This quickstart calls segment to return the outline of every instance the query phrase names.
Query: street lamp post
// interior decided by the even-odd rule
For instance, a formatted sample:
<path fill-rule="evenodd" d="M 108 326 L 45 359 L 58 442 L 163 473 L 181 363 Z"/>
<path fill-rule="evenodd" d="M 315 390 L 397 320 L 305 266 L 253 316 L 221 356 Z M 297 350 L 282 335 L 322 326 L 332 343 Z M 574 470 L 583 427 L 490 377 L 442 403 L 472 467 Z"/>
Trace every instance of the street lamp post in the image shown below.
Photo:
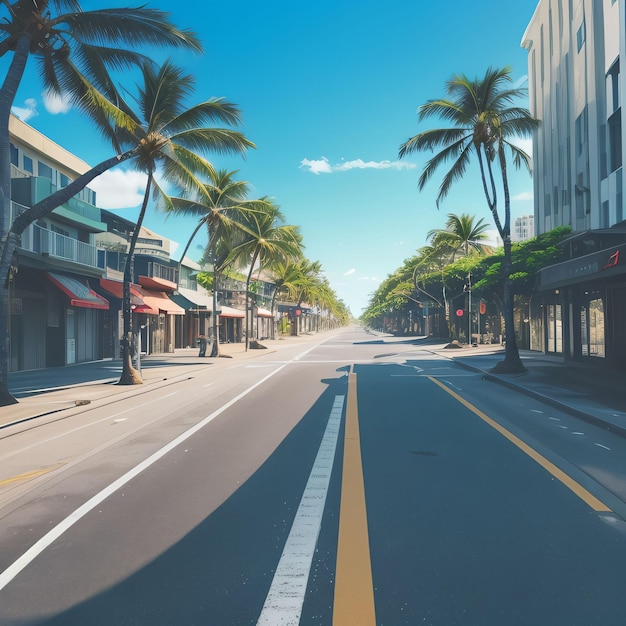
<path fill-rule="evenodd" d="M 468 308 L 468 345 L 472 345 L 472 313 L 471 284 L 471 272 L 468 272 L 467 279 Z"/>

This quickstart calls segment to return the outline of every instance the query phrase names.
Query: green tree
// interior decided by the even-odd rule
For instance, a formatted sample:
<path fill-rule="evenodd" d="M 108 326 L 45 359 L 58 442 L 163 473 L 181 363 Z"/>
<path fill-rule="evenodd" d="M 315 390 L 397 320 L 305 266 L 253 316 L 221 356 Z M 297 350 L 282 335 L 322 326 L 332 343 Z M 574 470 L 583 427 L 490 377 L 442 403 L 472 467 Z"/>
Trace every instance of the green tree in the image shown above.
<path fill-rule="evenodd" d="M 460 216 L 449 212 L 444 229 L 433 229 L 427 233 L 427 237 L 433 245 L 436 243 L 444 243 L 452 249 L 454 261 L 458 252 L 460 252 L 467 257 L 472 251 L 479 254 L 484 254 L 489 251 L 489 247 L 484 244 L 488 237 L 487 232 L 488 226 L 482 218 L 477 221 L 475 217 L 464 213 Z"/>
<path fill-rule="evenodd" d="M 237 239 L 245 235 L 240 226 L 245 220 L 247 214 L 251 212 L 262 212 L 266 204 L 266 200 L 248 200 L 249 184 L 244 181 L 237 181 L 233 177 L 237 172 L 230 172 L 222 169 L 209 174 L 210 181 L 199 188 L 194 199 L 170 197 L 170 209 L 174 214 L 189 215 L 200 218 L 181 255 L 181 263 L 195 236 L 205 227 L 209 238 L 204 257 L 213 267 L 212 287 L 213 299 L 212 323 L 213 327 L 213 342 L 210 357 L 219 357 L 219 339 L 217 329 L 217 298 L 220 274 L 223 270 Z"/>
<path fill-rule="evenodd" d="M 471 80 L 463 75 L 455 75 L 447 82 L 446 89 L 449 99 L 431 100 L 418 108 L 420 122 L 435 116 L 452 123 L 451 127 L 426 130 L 412 137 L 400 146 L 399 157 L 404 157 L 415 152 L 440 150 L 426 164 L 419 178 L 419 189 L 423 189 L 439 167 L 452 162 L 439 187 L 437 204 L 447 195 L 454 184 L 464 176 L 471 159 L 476 158 L 478 162 L 484 193 L 495 224 L 504 245 L 504 288 L 503 309 L 505 321 L 506 350 L 504 360 L 496 365 L 496 371 L 513 372 L 526 371 L 520 359 L 515 337 L 513 309 L 514 297 L 511 279 L 510 197 L 507 170 L 507 152 L 512 155 L 513 164 L 517 167 L 526 166 L 530 171 L 530 156 L 510 141 L 515 137 L 529 137 L 538 125 L 527 109 L 515 105 L 525 93 L 524 89 L 511 87 L 511 68 L 499 69 L 489 68 L 483 78 Z M 498 162 L 504 199 L 504 220 L 500 216 L 497 199 L 497 185 L 493 165 Z"/>
<path fill-rule="evenodd" d="M 19 233 L 9 237 L 11 222 L 11 175 L 9 125 L 11 109 L 30 56 L 39 60 L 40 76 L 46 91 L 62 96 L 97 119 L 100 115 L 91 107 L 98 91 L 115 99 L 116 91 L 109 74 L 109 70 L 126 70 L 146 60 L 141 53 L 126 49 L 144 46 L 189 48 L 201 52 L 200 43 L 192 32 L 177 30 L 170 22 L 166 13 L 144 7 L 83 11 L 76 0 L 6 0 L 0 4 L 0 57 L 10 56 L 6 75 L 0 87 L 0 245 L 2 251 L 0 261 L 0 406 L 17 402 L 8 391 L 8 357 L 9 353 L 7 280 L 13 256 L 19 242 Z M 115 164 L 112 160 L 91 176 L 83 176 L 63 191 L 77 193 L 97 175 Z M 48 213 L 64 202 L 63 195 L 58 194 L 55 204 L 49 201 L 44 208 Z M 23 216 L 21 230 L 37 219 L 28 211 Z"/>
<path fill-rule="evenodd" d="M 243 235 L 240 241 L 234 245 L 229 258 L 239 267 L 249 267 L 246 282 L 246 351 L 249 344 L 249 287 L 253 272 L 258 262 L 260 270 L 272 263 L 282 260 L 297 259 L 302 255 L 302 239 L 298 227 L 284 224 L 285 218 L 279 207 L 267 199 L 263 199 L 266 207 L 261 211 L 249 212 L 240 223 Z"/>
<path fill-rule="evenodd" d="M 140 375 L 132 366 L 131 358 L 132 326 L 130 287 L 132 280 L 132 263 L 135 246 L 151 194 L 165 210 L 173 210 L 172 200 L 161 188 L 155 179 L 157 171 L 179 189 L 194 195 L 208 196 L 209 192 L 200 180 L 209 175 L 215 180 L 218 176 L 210 162 L 201 157 L 199 153 L 242 154 L 254 145 L 236 130 L 209 125 L 215 121 L 236 127 L 240 122 L 240 115 L 236 106 L 222 99 L 209 99 L 187 109 L 186 100 L 192 90 L 194 79 L 167 61 L 160 69 L 147 62 L 142 68 L 143 84 L 139 86 L 135 104 L 140 113 L 136 114 L 129 104 L 120 99 L 117 106 L 124 115 L 121 122 L 116 112 L 110 122 L 111 137 L 123 148 L 128 147 L 135 151 L 134 166 L 148 175 L 144 198 L 130 244 L 124 271 L 123 323 L 122 350 L 123 369 L 119 384 L 125 385 L 142 383 Z"/>

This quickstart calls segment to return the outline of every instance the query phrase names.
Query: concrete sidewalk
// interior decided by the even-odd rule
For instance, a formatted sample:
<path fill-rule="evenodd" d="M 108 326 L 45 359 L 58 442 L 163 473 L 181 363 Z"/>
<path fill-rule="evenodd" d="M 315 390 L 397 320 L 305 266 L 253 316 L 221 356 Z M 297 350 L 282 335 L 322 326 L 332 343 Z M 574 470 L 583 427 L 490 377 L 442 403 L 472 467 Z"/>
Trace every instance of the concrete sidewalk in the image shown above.
<path fill-rule="evenodd" d="M 156 387 L 160 387 L 188 377 L 196 371 L 228 364 L 231 359 L 239 360 L 252 359 L 268 353 L 278 352 L 284 347 L 324 340 L 326 333 L 315 334 L 260 342 L 266 349 L 245 349 L 244 343 L 220 344 L 220 358 L 199 357 L 199 348 L 178 349 L 173 353 L 144 356 L 140 360 L 142 376 L 144 383 L 140 385 L 122 386 L 117 385 L 121 371 L 121 360 L 111 360 L 26 372 L 14 372 L 9 377 L 9 389 L 20 401 L 16 404 L 0 408 L 0 428 L 39 417 L 52 416 L 57 413 L 80 412 L 90 403 L 117 401 L 129 396 L 151 392 Z"/>
<path fill-rule="evenodd" d="M 598 358 L 598 363 L 588 364 L 573 362 L 565 363 L 562 356 L 553 356 L 526 350 L 520 350 L 520 355 L 528 372 L 521 374 L 511 375 L 493 374 L 489 371 L 500 361 L 504 360 L 504 348 L 498 345 L 490 346 L 467 347 L 449 350 L 443 346 L 434 348 L 434 352 L 450 358 L 463 367 L 482 374 L 486 379 L 526 394 L 579 418 L 626 437 L 626 371 L 612 370 Z"/>
<path fill-rule="evenodd" d="M 180 349 L 171 354 L 159 354 L 141 358 L 144 384 L 135 386 L 116 386 L 122 366 L 119 360 L 73 366 L 13 374 L 9 378 L 10 388 L 13 394 L 22 379 L 35 376 L 46 384 L 45 388 L 33 388 L 21 397 L 18 404 L 0 408 L 0 428 L 6 425 L 60 412 L 80 412 L 88 404 L 122 399 L 127 396 L 148 393 L 154 389 L 188 377 L 195 371 L 227 364 L 230 360 L 252 359 L 293 345 L 321 342 L 332 334 L 330 332 L 261 342 L 267 349 L 246 349 L 242 343 L 220 345 L 221 358 L 199 357 L 197 348 Z M 454 361 L 460 366 L 482 374 L 484 378 L 531 396 L 589 422 L 626 437 L 626 372 L 613 370 L 598 364 L 564 363 L 563 358 L 522 350 L 520 354 L 528 372 L 520 375 L 494 375 L 489 370 L 505 356 L 501 345 L 485 345 L 447 349 L 445 343 L 427 338 L 403 339 L 378 334 L 377 339 L 383 343 L 405 343 L 420 347 Z"/>

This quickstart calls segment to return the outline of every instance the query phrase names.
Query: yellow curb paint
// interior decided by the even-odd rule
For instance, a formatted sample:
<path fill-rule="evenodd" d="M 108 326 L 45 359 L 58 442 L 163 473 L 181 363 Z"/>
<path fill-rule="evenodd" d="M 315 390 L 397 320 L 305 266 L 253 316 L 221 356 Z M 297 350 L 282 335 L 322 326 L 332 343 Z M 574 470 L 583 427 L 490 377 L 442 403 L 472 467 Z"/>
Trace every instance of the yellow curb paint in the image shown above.
<path fill-rule="evenodd" d="M 57 469 L 63 465 L 63 463 L 56 464 L 57 465 L 42 469 L 28 472 L 6 479 L 0 481 L 0 487 L 16 482 L 30 480 L 46 474 Z"/>
<path fill-rule="evenodd" d="M 333 616 L 333 626 L 375 626 L 376 623 L 365 497 L 358 418 L 357 395 L 357 377 L 355 373 L 349 372 L 348 386 L 341 499 Z"/>
<path fill-rule="evenodd" d="M 479 417 L 511 442 L 530 457 L 554 477 L 567 487 L 582 500 L 592 509 L 597 512 L 611 512 L 611 509 L 572 478 L 543 456 L 531 447 L 509 431 L 438 380 L 432 377 L 427 377 L 432 381 Z"/>

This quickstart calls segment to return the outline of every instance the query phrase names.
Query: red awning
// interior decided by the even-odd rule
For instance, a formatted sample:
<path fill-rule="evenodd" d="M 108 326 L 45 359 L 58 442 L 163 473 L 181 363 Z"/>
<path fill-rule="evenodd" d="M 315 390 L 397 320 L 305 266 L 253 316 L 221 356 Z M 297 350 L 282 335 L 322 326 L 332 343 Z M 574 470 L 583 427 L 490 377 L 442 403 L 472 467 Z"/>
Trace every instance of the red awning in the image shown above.
<path fill-rule="evenodd" d="M 156 291 L 140 288 L 141 289 L 144 302 L 152 308 L 164 313 L 178 315 L 184 315 L 186 310 L 170 299 L 164 292 Z"/>
<path fill-rule="evenodd" d="M 82 280 L 62 274 L 51 272 L 45 272 L 46 277 L 70 299 L 71 306 L 77 307 L 109 310 L 109 302 L 90 288 L 86 280 Z"/>
<path fill-rule="evenodd" d="M 157 315 L 159 314 L 159 309 L 151 306 L 143 299 L 144 291 L 138 285 L 132 284 L 130 285 L 131 299 L 131 305 L 133 312 Z M 101 287 L 119 299 L 123 299 L 123 282 L 101 278 L 100 283 Z"/>
<path fill-rule="evenodd" d="M 139 275 L 138 280 L 140 285 L 145 288 L 154 291 L 162 292 L 166 292 L 173 291 L 177 289 L 177 283 L 164 279 L 156 277 L 140 276 Z"/>

